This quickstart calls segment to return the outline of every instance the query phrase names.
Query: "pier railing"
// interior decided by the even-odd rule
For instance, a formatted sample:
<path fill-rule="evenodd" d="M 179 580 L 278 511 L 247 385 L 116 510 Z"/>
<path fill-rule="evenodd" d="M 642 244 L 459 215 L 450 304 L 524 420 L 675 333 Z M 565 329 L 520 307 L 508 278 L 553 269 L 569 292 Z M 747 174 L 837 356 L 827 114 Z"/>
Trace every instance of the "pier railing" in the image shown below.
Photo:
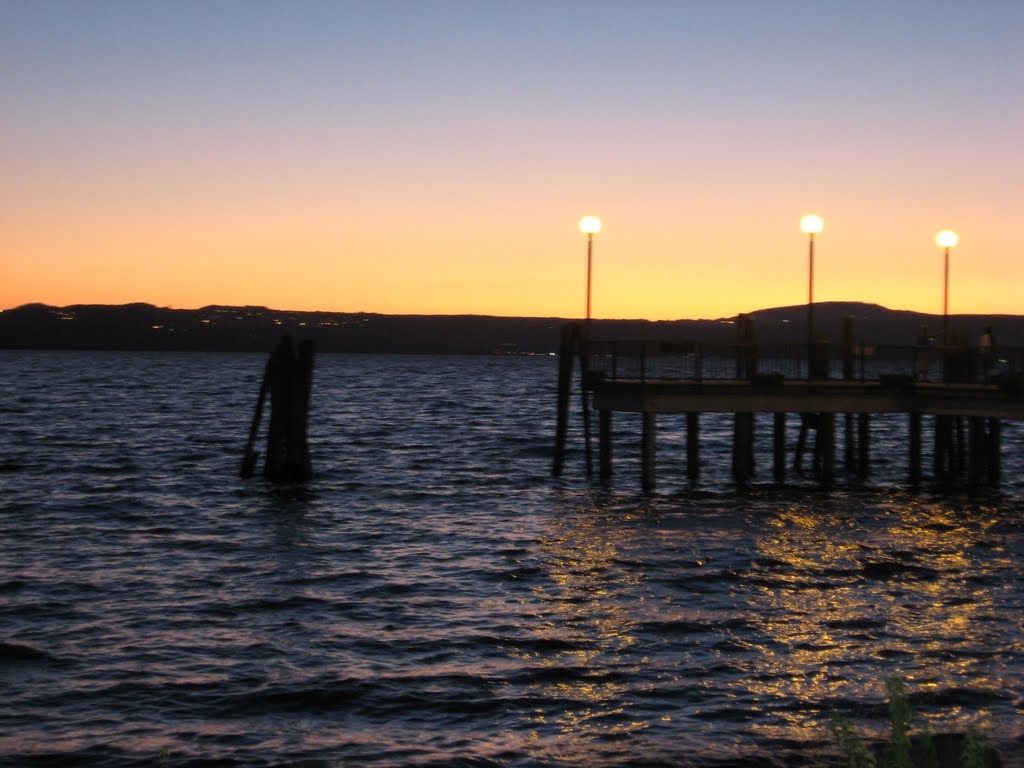
<path fill-rule="evenodd" d="M 755 344 L 610 340 L 589 342 L 587 355 L 589 370 L 605 380 L 656 381 L 752 380 L 756 378 L 783 380 L 838 379 L 866 381 L 903 377 L 910 381 L 934 382 L 997 383 L 1024 379 L 1024 347 L 997 347 L 987 350 L 981 348 L 901 345 L 853 345 L 815 344 L 809 355 L 806 344 Z"/>

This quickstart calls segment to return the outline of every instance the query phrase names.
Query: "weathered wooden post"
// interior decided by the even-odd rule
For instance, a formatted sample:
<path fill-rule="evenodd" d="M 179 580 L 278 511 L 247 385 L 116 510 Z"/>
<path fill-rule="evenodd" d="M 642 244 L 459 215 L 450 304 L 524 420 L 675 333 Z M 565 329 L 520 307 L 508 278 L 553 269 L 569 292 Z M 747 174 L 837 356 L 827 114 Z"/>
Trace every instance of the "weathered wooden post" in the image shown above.
<path fill-rule="evenodd" d="M 968 420 L 969 444 L 967 487 L 970 494 L 976 493 L 983 480 L 987 476 L 986 467 L 988 452 L 985 418 L 971 416 Z"/>
<path fill-rule="evenodd" d="M 558 369 L 556 431 L 552 471 L 553 476 L 560 476 L 564 466 L 565 452 L 567 436 L 570 391 L 573 361 L 572 352 L 573 329 L 570 323 L 562 327 L 558 358 Z"/>
<path fill-rule="evenodd" d="M 589 348 L 585 331 L 576 323 L 567 323 L 562 329 L 558 356 L 559 362 L 557 393 L 556 432 L 552 469 L 552 474 L 557 477 L 561 474 L 564 464 L 574 355 L 578 358 L 580 370 L 580 387 L 584 433 L 584 443 L 587 475 L 591 476 L 593 467 L 592 459 L 589 396 L 592 378 L 589 369 Z"/>
<path fill-rule="evenodd" d="M 612 466 L 612 411 L 605 409 L 599 410 L 599 477 L 603 479 L 609 478 L 613 475 Z"/>
<path fill-rule="evenodd" d="M 855 379 L 854 366 L 854 316 L 847 316 L 842 319 L 841 331 L 842 345 L 842 371 L 844 380 L 849 381 Z M 856 471 L 858 458 L 857 445 L 857 436 L 854 426 L 854 414 L 847 412 L 844 416 L 844 468 L 847 474 L 851 474 Z"/>
<path fill-rule="evenodd" d="M 643 411 L 642 418 L 641 463 L 642 487 L 645 492 L 651 491 L 655 488 L 656 462 L 656 416 L 655 412 Z"/>
<path fill-rule="evenodd" d="M 301 482 L 309 479 L 312 474 L 307 438 L 309 405 L 312 385 L 314 346 L 312 341 L 300 341 L 297 354 L 290 337 L 284 336 L 274 350 L 267 364 L 253 422 L 240 473 L 242 477 L 252 477 L 257 456 L 253 448 L 258 432 L 264 401 L 269 391 L 271 409 L 264 476 L 273 482 Z"/>
<path fill-rule="evenodd" d="M 800 416 L 801 421 L 795 450 L 793 467 L 796 472 L 802 472 L 802 465 L 803 455 L 805 451 L 807 440 L 811 430 L 817 430 L 818 426 L 818 414 L 814 413 L 801 413 Z M 816 456 L 813 462 L 812 467 L 816 469 L 817 461 Z"/>
<path fill-rule="evenodd" d="M 954 437 L 954 426 L 956 417 L 948 415 L 935 415 L 934 423 L 933 476 L 938 480 L 948 484 L 953 482 L 957 474 Z"/>
<path fill-rule="evenodd" d="M 576 324 L 574 334 L 577 348 L 580 368 L 580 387 L 584 433 L 584 440 L 586 471 L 588 478 L 593 474 L 593 465 L 591 441 L 590 400 L 591 377 L 589 366 L 590 349 L 589 344 L 589 322 L 582 329 Z"/>
<path fill-rule="evenodd" d="M 734 432 L 732 470 L 735 481 L 741 486 L 746 485 L 754 474 L 754 414 L 747 412 L 734 414 Z"/>
<path fill-rule="evenodd" d="M 776 482 L 781 483 L 785 481 L 786 461 L 786 412 L 775 412 L 774 417 L 773 442 L 773 475 Z"/>
<path fill-rule="evenodd" d="M 816 441 L 816 452 L 819 457 L 819 482 L 827 488 L 833 485 L 835 478 L 835 461 L 836 451 L 835 428 L 835 413 L 825 412 L 818 415 L 819 422 Z"/>
<path fill-rule="evenodd" d="M 265 367 L 252 422 L 240 470 L 240 477 L 244 479 L 251 478 L 254 473 L 255 467 L 259 454 L 255 449 L 255 444 L 258 436 L 265 400 L 269 390 L 270 370 L 269 360 Z"/>
<path fill-rule="evenodd" d="M 993 487 L 998 487 L 1001 483 L 1001 421 L 997 418 L 990 418 L 988 422 L 987 456 L 988 478 L 989 484 Z"/>
<path fill-rule="evenodd" d="M 686 435 L 687 443 L 687 474 L 690 481 L 694 484 L 699 478 L 699 467 L 700 463 L 699 454 L 699 414 L 696 412 L 687 412 L 687 421 Z"/>
<path fill-rule="evenodd" d="M 918 412 L 910 412 L 909 417 L 909 480 L 912 485 L 916 486 L 920 483 L 921 477 L 921 449 L 922 415 Z"/>
<path fill-rule="evenodd" d="M 857 443 L 858 451 L 857 473 L 859 478 L 865 479 L 869 476 L 870 468 L 870 414 L 861 412 L 858 416 L 858 439 Z"/>

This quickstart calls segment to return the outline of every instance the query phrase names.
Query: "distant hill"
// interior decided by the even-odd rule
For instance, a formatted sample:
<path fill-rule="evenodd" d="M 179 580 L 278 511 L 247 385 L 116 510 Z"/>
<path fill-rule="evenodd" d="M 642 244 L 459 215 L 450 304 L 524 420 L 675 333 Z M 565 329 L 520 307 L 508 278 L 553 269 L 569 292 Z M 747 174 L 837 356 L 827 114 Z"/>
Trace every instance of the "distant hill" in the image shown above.
<path fill-rule="evenodd" d="M 298 312 L 255 307 L 210 306 L 192 310 L 161 308 L 147 304 L 54 306 L 30 304 L 0 313 L 0 348 L 17 349 L 191 350 L 267 352 L 281 335 L 314 339 L 320 352 L 460 354 L 487 354 L 495 351 L 541 354 L 556 351 L 564 318 L 518 318 L 465 315 L 389 315 L 365 313 Z M 854 316 L 856 340 L 869 343 L 912 344 L 924 325 L 934 337 L 942 328 L 942 316 L 887 309 L 878 305 L 852 302 L 823 302 L 815 305 L 815 331 L 838 340 L 841 318 Z M 595 320 L 591 329 L 595 338 L 616 339 L 728 342 L 735 338 L 735 317 L 712 320 Z M 806 305 L 752 311 L 759 341 L 801 343 L 805 338 Z M 950 328 L 963 330 L 971 342 L 976 341 L 986 324 L 993 326 L 999 345 L 1024 346 L 1024 317 L 1005 315 L 959 315 L 950 317 Z"/>

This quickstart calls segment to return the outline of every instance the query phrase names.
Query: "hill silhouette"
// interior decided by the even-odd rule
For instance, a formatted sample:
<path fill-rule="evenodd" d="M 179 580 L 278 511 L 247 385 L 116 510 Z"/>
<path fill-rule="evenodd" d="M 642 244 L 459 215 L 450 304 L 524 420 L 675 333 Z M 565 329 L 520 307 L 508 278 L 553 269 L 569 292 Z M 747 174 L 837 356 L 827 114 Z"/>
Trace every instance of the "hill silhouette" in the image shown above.
<path fill-rule="evenodd" d="M 282 334 L 314 339 L 320 352 L 443 354 L 487 354 L 495 351 L 540 354 L 555 352 L 564 318 L 527 318 L 466 315 L 389 315 L 369 313 L 300 312 L 256 307 L 209 306 L 198 309 L 171 309 L 138 303 L 122 305 L 76 305 L 60 307 L 32 303 L 0 313 L 0 349 L 35 349 L 268 351 Z M 876 344 L 913 344 L 921 327 L 926 325 L 933 336 L 941 330 L 942 316 L 884 308 L 880 305 L 855 302 L 823 302 L 815 305 L 815 331 L 837 340 L 842 317 L 854 316 L 856 340 Z M 734 317 L 709 320 L 652 321 L 627 319 L 593 320 L 593 338 L 729 343 L 735 339 Z M 753 311 L 758 341 L 775 343 L 802 343 L 805 339 L 806 304 Z M 968 340 L 975 343 L 985 326 L 992 325 L 1000 345 L 1024 346 L 1024 317 L 1013 315 L 951 315 L 950 328 L 963 330 Z"/>

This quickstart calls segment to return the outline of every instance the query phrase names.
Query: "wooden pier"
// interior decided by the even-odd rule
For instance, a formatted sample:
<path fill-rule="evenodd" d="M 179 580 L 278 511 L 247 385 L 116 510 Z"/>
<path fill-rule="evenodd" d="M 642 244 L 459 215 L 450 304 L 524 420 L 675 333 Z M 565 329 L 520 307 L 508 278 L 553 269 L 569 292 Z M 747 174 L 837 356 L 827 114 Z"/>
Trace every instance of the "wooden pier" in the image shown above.
<path fill-rule="evenodd" d="M 692 483 L 700 477 L 700 421 L 703 414 L 733 414 L 732 476 L 739 486 L 754 479 L 755 414 L 772 414 L 772 480 L 783 483 L 790 467 L 801 469 L 805 451 L 814 480 L 827 488 L 841 475 L 863 479 L 871 474 L 872 417 L 879 414 L 903 414 L 907 420 L 907 480 L 913 486 L 923 480 L 922 453 L 923 419 L 934 419 L 931 477 L 951 487 L 964 485 L 970 492 L 1001 481 L 1001 421 L 1024 418 L 1024 373 L 1017 350 L 978 350 L 961 343 L 939 346 L 878 347 L 855 342 L 851 320 L 843 323 L 841 344 L 760 346 L 755 343 L 753 321 L 742 316 L 737 322 L 737 343 L 715 347 L 696 343 L 589 341 L 584 326 L 569 324 L 564 331 L 560 353 L 557 429 L 552 473 L 559 476 L 564 465 L 573 362 L 578 360 L 587 474 L 594 472 L 591 451 L 591 411 L 596 411 L 598 427 L 598 474 L 602 479 L 612 476 L 614 413 L 641 414 L 641 482 L 644 489 L 654 489 L 658 415 L 686 414 L 686 475 Z M 799 418 L 800 430 L 791 463 L 786 449 L 788 419 Z M 842 436 L 842 465 L 837 464 L 837 436 Z"/>

